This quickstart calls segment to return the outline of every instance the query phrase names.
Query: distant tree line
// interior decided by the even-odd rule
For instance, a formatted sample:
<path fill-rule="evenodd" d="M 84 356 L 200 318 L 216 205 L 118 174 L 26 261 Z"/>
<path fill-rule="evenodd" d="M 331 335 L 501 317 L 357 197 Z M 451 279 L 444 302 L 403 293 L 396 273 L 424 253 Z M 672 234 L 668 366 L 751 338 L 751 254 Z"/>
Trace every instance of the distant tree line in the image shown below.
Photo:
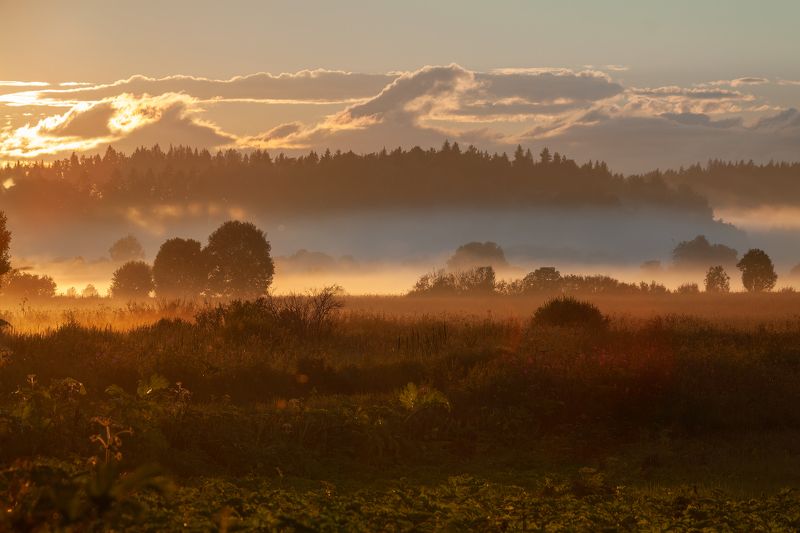
<path fill-rule="evenodd" d="M 511 156 L 445 142 L 441 149 L 395 149 L 360 155 L 350 152 L 313 152 L 295 158 L 280 154 L 274 157 L 265 151 L 242 152 L 234 150 L 216 153 L 179 146 L 164 151 L 158 146 L 138 149 L 128 156 L 109 147 L 103 156 L 76 156 L 50 163 L 16 163 L 0 168 L 0 184 L 12 179 L 14 187 L 0 189 L 0 208 L 20 212 L 40 210 L 50 214 L 83 214 L 121 206 L 204 202 L 247 207 L 260 212 L 369 208 L 444 206 L 474 207 L 585 206 L 653 205 L 694 211 L 710 217 L 712 213 L 705 199 L 686 188 L 672 186 L 659 176 L 625 178 L 611 172 L 603 161 L 581 163 L 546 148 L 537 156 L 519 146 Z"/>
<path fill-rule="evenodd" d="M 109 251 L 115 260 L 124 262 L 113 274 L 109 295 L 119 298 L 146 298 L 152 295 L 167 298 L 221 298 L 246 300 L 264 296 L 272 282 L 275 269 L 270 244 L 263 232 L 250 222 L 227 221 L 211 234 L 205 247 L 193 239 L 172 238 L 162 244 L 151 266 L 143 260 L 145 250 L 134 236 L 127 236 L 114 243 Z M 665 294 L 670 292 L 665 286 L 654 281 L 635 283 L 624 282 L 605 275 L 563 275 L 553 266 L 541 267 L 516 280 L 497 282 L 494 264 L 506 268 L 507 262 L 502 248 L 494 242 L 472 242 L 459 247 L 447 263 L 450 270 L 441 269 L 422 275 L 408 294 L 413 295 L 479 295 L 502 294 L 508 295 L 573 293 L 594 294 L 614 293 Z M 0 288 L 5 295 L 29 297 L 50 297 L 55 295 L 56 283 L 48 276 L 31 274 L 12 267 L 10 261 L 11 236 L 5 214 L 0 210 Z M 748 292 L 764 292 L 773 290 L 778 278 L 770 257 L 761 249 L 750 249 L 736 264 L 742 275 L 742 284 Z M 737 258 L 737 251 L 723 245 L 711 245 L 703 235 L 678 244 L 673 253 L 675 262 L 687 261 L 693 266 L 718 259 L 729 262 Z M 704 283 L 706 293 L 730 292 L 730 278 L 722 264 L 712 265 L 707 268 Z M 674 292 L 688 294 L 700 293 L 698 284 L 686 283 Z M 89 284 L 80 295 L 91 299 L 100 295 L 95 288 Z M 77 296 L 77 290 L 71 289 L 68 296 Z M 488 263 L 483 266 L 470 266 L 481 261 Z"/>
<path fill-rule="evenodd" d="M 707 198 L 715 205 L 746 205 L 751 206 L 784 204 L 796 204 L 800 199 L 800 162 L 771 162 L 764 164 L 755 164 L 752 160 L 746 161 L 730 162 L 719 160 L 710 160 L 704 165 L 697 164 L 676 170 L 656 171 L 639 176 L 645 180 L 654 179 L 661 179 L 675 187 L 688 187 Z"/>
<path fill-rule="evenodd" d="M 474 242 L 459 247 L 447 263 L 449 269 L 441 269 L 422 275 L 410 291 L 409 295 L 445 296 L 498 294 L 502 295 L 557 294 L 666 294 L 673 292 L 680 294 L 698 294 L 701 288 L 695 283 L 686 283 L 671 291 L 664 285 L 655 281 L 634 283 L 621 281 L 606 275 L 563 275 L 553 266 L 543 266 L 518 279 L 497 281 L 494 263 L 506 266 L 504 252 L 495 242 L 482 243 Z M 696 268 L 702 265 L 705 272 L 704 288 L 707 293 L 730 293 L 730 277 L 725 269 L 735 267 L 741 271 L 742 284 L 748 292 L 765 292 L 774 289 L 778 278 L 771 259 L 762 249 L 751 249 L 737 262 L 738 253 L 733 249 L 723 245 L 713 245 L 702 235 L 692 240 L 679 243 L 672 254 L 675 264 L 682 268 Z M 472 266 L 483 261 L 485 266 Z M 717 260 L 724 264 L 714 264 Z"/>

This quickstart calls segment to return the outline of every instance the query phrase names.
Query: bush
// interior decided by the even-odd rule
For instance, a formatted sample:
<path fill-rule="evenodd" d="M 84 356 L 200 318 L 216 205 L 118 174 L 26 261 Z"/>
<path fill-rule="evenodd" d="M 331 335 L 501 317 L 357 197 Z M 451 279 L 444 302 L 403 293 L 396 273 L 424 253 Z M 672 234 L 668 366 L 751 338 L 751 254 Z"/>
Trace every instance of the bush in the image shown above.
<path fill-rule="evenodd" d="M 535 324 L 552 326 L 569 327 L 604 328 L 608 326 L 608 320 L 597 307 L 589 302 L 581 301 L 569 296 L 552 298 L 534 312 L 533 320 Z"/>

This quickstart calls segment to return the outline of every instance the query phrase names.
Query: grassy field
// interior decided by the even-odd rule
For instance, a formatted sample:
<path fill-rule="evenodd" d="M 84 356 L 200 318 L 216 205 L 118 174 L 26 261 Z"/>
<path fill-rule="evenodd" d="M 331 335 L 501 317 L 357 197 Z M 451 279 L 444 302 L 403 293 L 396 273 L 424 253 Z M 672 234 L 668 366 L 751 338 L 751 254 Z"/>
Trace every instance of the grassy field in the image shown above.
<path fill-rule="evenodd" d="M 0 530 L 276 530 L 280 531 L 399 530 L 573 531 L 698 530 L 782 531 L 800 527 L 800 415 L 800 295 L 773 294 L 588 296 L 609 319 L 599 322 L 557 323 L 531 319 L 545 298 L 294 297 L 224 305 L 151 302 L 122 305 L 109 300 L 55 300 L 45 304 L 9 304 L 4 317 L 16 327 L 0 334 L 0 491 L 5 502 Z"/>

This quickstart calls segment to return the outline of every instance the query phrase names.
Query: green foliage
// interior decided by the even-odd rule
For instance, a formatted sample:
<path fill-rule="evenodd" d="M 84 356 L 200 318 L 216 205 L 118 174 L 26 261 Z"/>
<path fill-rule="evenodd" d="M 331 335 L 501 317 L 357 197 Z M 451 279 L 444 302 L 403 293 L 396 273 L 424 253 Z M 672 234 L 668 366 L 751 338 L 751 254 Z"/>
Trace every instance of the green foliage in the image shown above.
<path fill-rule="evenodd" d="M 107 530 L 109 524 L 127 524 L 134 527 L 145 514 L 145 507 L 139 498 L 146 493 L 168 495 L 172 489 L 172 485 L 157 466 L 144 465 L 131 472 L 122 472 L 117 461 L 87 469 L 76 465 L 52 461 L 21 461 L 16 462 L 0 471 L 0 493 L 5 494 L 4 511 L 0 517 L 0 527 L 16 531 L 48 531 L 52 530 L 91 531 Z"/>
<path fill-rule="evenodd" d="M 563 298 L 544 306 L 535 321 L 466 316 L 402 317 L 338 312 L 336 291 L 293 298 L 274 297 L 207 308 L 195 321 L 166 320 L 124 333 L 83 327 L 71 319 L 60 329 L 31 335 L 12 332 L 2 335 L 10 353 L 0 370 L 0 489 L 11 510 L 0 517 L 0 529 L 126 529 L 215 529 L 319 528 L 368 530 L 515 529 L 558 526 L 568 530 L 623 529 L 790 529 L 799 523 L 795 494 L 774 494 L 777 487 L 798 474 L 800 462 L 778 451 L 793 447 L 799 430 L 800 329 L 795 322 L 756 328 L 706 322 L 682 315 L 609 322 L 592 304 Z M 756 498 L 679 489 L 696 473 L 710 485 L 725 479 L 733 485 L 769 478 L 769 485 L 755 487 Z M 152 489 L 166 486 L 152 465 L 161 464 L 181 485 L 169 496 Z M 728 463 L 717 459 L 730 446 Z M 451 477 L 467 471 L 475 477 Z"/>
<path fill-rule="evenodd" d="M 140 380 L 137 387 L 137 396 L 142 399 L 155 397 L 159 393 L 168 389 L 170 385 L 169 381 L 164 377 L 158 374 L 152 374 L 148 380 Z"/>
<path fill-rule="evenodd" d="M 450 405 L 446 397 L 440 391 L 427 387 L 417 387 L 414 383 L 410 383 L 399 393 L 398 398 L 402 406 L 412 414 L 426 409 L 437 408 L 442 408 L 448 411 L 450 410 Z"/>
<path fill-rule="evenodd" d="M 800 526 L 800 501 L 795 492 L 788 489 L 758 498 L 738 497 L 718 491 L 703 491 L 683 486 L 668 489 L 609 487 L 599 471 L 587 467 L 577 472 L 572 483 L 557 476 L 537 477 L 532 485 L 496 481 L 468 475 L 452 476 L 430 483 L 417 484 L 406 478 L 383 486 L 350 488 L 344 483 L 321 482 L 304 487 L 293 487 L 262 478 L 233 480 L 209 477 L 174 489 L 153 470 L 141 469 L 124 476 L 90 482 L 70 465 L 40 462 L 17 464 L 0 472 L 0 490 L 10 495 L 9 511 L 0 517 L 0 525 L 12 530 L 50 529 L 95 530 L 171 530 L 364 531 L 408 530 L 421 531 L 586 531 L 701 530 L 791 531 Z"/>

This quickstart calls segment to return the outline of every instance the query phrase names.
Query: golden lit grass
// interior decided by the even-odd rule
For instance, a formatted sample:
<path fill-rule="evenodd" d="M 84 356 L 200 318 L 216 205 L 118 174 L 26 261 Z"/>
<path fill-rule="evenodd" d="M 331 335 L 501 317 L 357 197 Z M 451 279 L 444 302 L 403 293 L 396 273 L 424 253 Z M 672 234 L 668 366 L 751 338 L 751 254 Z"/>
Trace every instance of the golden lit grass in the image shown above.
<path fill-rule="evenodd" d="M 670 294 L 666 295 L 575 295 L 578 299 L 592 302 L 615 320 L 646 319 L 661 315 L 690 315 L 717 323 L 734 323 L 739 324 L 773 322 L 800 319 L 800 293 L 766 293 L 762 294 L 734 293 L 717 295 L 704 293 L 697 295 Z M 346 298 L 346 309 L 352 312 L 365 312 L 398 316 L 418 317 L 422 315 L 453 314 L 458 315 L 491 316 L 497 318 L 529 318 L 537 308 L 549 299 L 548 295 L 528 296 L 455 297 L 352 296 Z"/>
<path fill-rule="evenodd" d="M 718 324 L 741 326 L 765 324 L 777 325 L 800 320 L 800 293 L 746 293 L 712 294 L 701 293 L 697 295 L 670 294 L 666 295 L 618 294 L 575 295 L 579 299 L 592 302 L 615 322 L 635 321 L 668 315 L 690 315 Z M 154 323 L 162 318 L 191 320 L 200 309 L 218 304 L 212 301 L 169 301 L 156 299 L 134 302 L 128 302 L 106 298 L 89 299 L 58 297 L 50 299 L 23 302 L 0 299 L 0 317 L 10 322 L 17 332 L 42 332 L 69 322 L 91 327 L 106 328 L 123 331 Z M 383 295 L 343 296 L 345 313 L 351 315 L 374 315 L 402 319 L 415 319 L 425 316 L 447 316 L 479 318 L 515 318 L 525 320 L 551 296 L 542 294 L 527 296 L 504 296 L 416 297 Z"/>

